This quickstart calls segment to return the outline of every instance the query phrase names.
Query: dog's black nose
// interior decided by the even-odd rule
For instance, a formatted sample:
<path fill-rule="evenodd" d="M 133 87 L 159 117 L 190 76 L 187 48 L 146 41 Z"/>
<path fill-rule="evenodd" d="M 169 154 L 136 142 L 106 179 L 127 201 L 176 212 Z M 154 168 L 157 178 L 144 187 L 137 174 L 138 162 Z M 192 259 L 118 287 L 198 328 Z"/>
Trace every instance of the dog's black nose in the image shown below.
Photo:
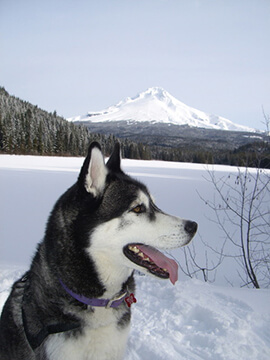
<path fill-rule="evenodd" d="M 196 233 L 198 226 L 199 225 L 195 222 L 191 221 L 186 221 L 185 227 L 184 228 L 187 233 L 191 235 L 194 235 Z"/>

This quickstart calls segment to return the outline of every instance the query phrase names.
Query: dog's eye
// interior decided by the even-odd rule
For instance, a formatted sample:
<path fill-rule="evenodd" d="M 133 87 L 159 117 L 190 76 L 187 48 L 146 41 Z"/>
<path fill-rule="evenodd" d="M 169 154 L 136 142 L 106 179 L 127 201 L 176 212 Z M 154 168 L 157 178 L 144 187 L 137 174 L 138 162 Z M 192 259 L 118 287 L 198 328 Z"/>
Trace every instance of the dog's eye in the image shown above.
<path fill-rule="evenodd" d="M 138 214 L 146 211 L 146 209 L 144 205 L 142 204 L 140 205 L 138 205 L 132 209 L 130 210 L 133 212 Z"/>

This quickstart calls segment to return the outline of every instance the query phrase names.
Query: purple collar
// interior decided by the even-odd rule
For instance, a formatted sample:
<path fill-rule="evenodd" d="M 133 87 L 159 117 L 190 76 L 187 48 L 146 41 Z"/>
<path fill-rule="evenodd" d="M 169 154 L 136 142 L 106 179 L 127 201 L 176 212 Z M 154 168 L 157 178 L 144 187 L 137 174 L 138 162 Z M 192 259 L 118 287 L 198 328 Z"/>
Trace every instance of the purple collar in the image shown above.
<path fill-rule="evenodd" d="M 61 279 L 58 280 L 67 293 L 80 302 L 85 304 L 87 305 L 101 307 L 111 308 L 115 308 L 122 304 L 124 300 L 129 308 L 133 302 L 137 302 L 133 294 L 128 295 L 128 291 L 122 291 L 116 294 L 113 298 L 109 299 L 88 298 L 82 295 L 77 294 L 75 293 L 71 290 L 63 283 Z"/>

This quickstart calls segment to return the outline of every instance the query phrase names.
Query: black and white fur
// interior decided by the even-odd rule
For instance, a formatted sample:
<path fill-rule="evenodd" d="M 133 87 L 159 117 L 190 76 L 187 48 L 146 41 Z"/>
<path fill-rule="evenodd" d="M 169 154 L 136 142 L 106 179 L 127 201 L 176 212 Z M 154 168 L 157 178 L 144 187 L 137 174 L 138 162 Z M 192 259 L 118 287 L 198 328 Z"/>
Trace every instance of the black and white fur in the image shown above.
<path fill-rule="evenodd" d="M 30 360 L 34 359 L 51 360 L 106 360 L 123 358 L 128 335 L 131 312 L 124 301 L 118 308 L 93 307 L 85 305 L 71 297 L 61 286 L 59 279 L 72 291 L 90 298 L 112 298 L 124 288 L 133 293 L 135 289 L 133 274 L 135 269 L 148 273 L 147 268 L 141 266 L 128 259 L 123 250 L 128 244 L 139 243 L 153 246 L 161 249 L 181 247 L 189 242 L 196 232 L 197 224 L 165 214 L 155 206 L 146 187 L 123 172 L 120 167 L 120 145 L 116 144 L 114 151 L 106 165 L 99 144 L 92 142 L 76 183 L 64 193 L 56 203 L 50 215 L 47 225 L 44 239 L 39 245 L 29 271 L 14 284 L 10 295 L 3 309 L 0 325 L 0 360 Z"/>

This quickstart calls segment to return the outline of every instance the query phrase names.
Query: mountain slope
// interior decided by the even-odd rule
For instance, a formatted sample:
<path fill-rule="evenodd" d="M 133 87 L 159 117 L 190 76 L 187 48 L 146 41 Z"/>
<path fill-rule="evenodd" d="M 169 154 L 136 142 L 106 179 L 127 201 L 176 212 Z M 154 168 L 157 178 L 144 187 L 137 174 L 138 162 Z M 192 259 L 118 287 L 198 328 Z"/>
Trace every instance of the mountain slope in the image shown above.
<path fill-rule="evenodd" d="M 88 122 L 95 123 L 99 122 L 118 121 L 146 122 L 159 123 L 169 123 L 177 125 L 187 125 L 193 127 L 221 130 L 244 131 L 255 131 L 255 130 L 245 126 L 236 124 L 222 117 L 205 113 L 201 111 L 188 106 L 181 102 L 171 95 L 165 90 L 159 87 L 152 87 L 133 98 L 127 98 L 121 101 L 117 104 L 109 107 L 104 110 L 97 112 L 89 112 L 87 115 L 70 118 L 68 120 L 76 122 Z"/>

